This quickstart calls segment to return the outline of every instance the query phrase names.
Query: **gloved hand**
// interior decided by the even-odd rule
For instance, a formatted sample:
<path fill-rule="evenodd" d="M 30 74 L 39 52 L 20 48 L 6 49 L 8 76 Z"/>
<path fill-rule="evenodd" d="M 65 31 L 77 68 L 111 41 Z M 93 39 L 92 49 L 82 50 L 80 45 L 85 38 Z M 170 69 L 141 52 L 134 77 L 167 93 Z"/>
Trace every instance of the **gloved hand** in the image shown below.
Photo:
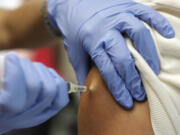
<path fill-rule="evenodd" d="M 86 77 L 90 67 L 89 56 L 98 68 L 108 87 L 115 99 L 124 107 L 128 109 L 133 106 L 133 98 L 139 101 L 145 100 L 145 93 L 140 76 L 135 66 L 134 60 L 131 55 L 128 49 L 122 34 L 126 34 L 133 42 L 134 46 L 147 62 L 157 75 L 160 70 L 160 66 L 154 42 L 150 33 L 150 32 L 140 20 L 145 21 L 158 31 L 161 35 L 167 38 L 172 38 L 175 34 L 171 25 L 164 17 L 154 10 L 139 3 L 137 3 L 131 0 L 48 0 L 48 10 L 50 21 L 53 27 L 60 30 L 64 39 L 64 43 L 71 62 L 77 75 L 77 78 L 80 84 L 84 83 Z"/>
<path fill-rule="evenodd" d="M 56 114 L 67 105 L 69 101 L 68 94 L 68 85 L 54 70 L 50 69 L 39 63 L 33 63 L 26 59 L 19 58 L 14 54 L 10 54 L 5 57 L 4 77 L 3 86 L 0 92 L 0 134 L 8 131 L 13 129 L 17 129 L 31 127 L 35 126 L 44 122 Z"/>

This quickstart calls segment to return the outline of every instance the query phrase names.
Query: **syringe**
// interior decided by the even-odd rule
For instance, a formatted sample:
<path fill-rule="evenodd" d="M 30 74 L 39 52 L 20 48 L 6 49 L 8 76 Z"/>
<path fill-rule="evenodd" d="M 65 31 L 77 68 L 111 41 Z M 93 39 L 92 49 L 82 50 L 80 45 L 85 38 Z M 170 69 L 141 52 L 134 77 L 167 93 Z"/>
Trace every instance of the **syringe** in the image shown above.
<path fill-rule="evenodd" d="M 87 88 L 86 86 L 83 86 L 71 83 L 70 81 L 68 84 L 68 93 L 71 94 L 71 93 L 75 93 L 80 92 L 78 93 L 82 92 L 84 92 L 88 89 Z"/>

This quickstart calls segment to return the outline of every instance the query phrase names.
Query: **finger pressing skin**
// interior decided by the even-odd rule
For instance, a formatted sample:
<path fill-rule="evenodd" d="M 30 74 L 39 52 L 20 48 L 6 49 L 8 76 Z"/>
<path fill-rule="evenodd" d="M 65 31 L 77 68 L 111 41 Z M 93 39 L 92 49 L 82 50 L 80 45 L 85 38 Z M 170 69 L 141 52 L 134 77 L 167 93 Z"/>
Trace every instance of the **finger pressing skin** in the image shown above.
<path fill-rule="evenodd" d="M 138 101 L 142 101 L 144 100 L 146 96 L 144 88 L 142 84 L 141 78 L 135 66 L 135 64 L 134 60 L 131 55 L 128 49 L 124 39 L 119 31 L 115 30 L 111 30 L 106 34 L 105 39 L 105 49 L 117 71 L 124 81 L 127 89 L 128 89 L 132 97 Z"/>
<path fill-rule="evenodd" d="M 98 53 L 91 54 L 91 57 L 92 59 L 95 63 L 99 70 L 107 85 L 110 91 L 114 97 L 117 102 L 127 109 L 129 109 L 133 107 L 133 101 L 131 96 L 128 90 L 125 85 L 124 81 L 121 78 L 116 71 L 112 62 L 109 57 L 106 53 L 104 49 L 102 47 L 98 52 Z M 99 46 L 101 46 L 100 44 Z"/>

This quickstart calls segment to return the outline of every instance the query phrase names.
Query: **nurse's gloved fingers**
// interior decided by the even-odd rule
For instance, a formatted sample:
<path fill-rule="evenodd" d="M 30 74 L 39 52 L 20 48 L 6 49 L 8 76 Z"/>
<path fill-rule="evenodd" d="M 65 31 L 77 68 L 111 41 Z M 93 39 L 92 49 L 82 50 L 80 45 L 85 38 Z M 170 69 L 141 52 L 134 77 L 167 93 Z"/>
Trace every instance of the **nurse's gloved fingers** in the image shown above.
<path fill-rule="evenodd" d="M 124 81 L 125 81 L 126 89 L 127 87 L 132 97 L 138 101 L 142 101 L 144 100 L 146 96 L 144 88 L 142 84 L 141 78 L 135 66 L 134 60 L 131 55 L 126 44 L 124 39 L 119 31 L 115 30 L 112 30 L 108 32 L 104 38 L 105 38 L 105 49 L 115 68 L 118 72 Z"/>
<path fill-rule="evenodd" d="M 4 74 L 4 78 L 3 87 L 0 93 L 0 112 L 1 116 L 4 115 L 10 115 L 21 112 L 23 110 L 26 103 L 26 99 L 27 91 L 23 91 L 26 87 L 25 83 L 25 79 L 22 71 L 19 59 L 14 53 L 9 53 L 5 58 L 5 65 L 4 70 L 5 70 Z"/>
<path fill-rule="evenodd" d="M 38 113 L 42 112 L 47 108 L 52 106 L 53 101 L 56 96 L 56 84 L 54 80 L 52 78 L 49 72 L 48 68 L 46 68 L 43 64 L 39 63 L 32 63 L 33 66 L 30 66 L 36 68 L 32 71 L 35 72 L 37 74 L 37 78 L 33 78 L 39 82 L 36 86 L 33 83 L 35 89 L 39 88 L 39 90 L 37 98 L 35 102 L 31 107 L 26 109 L 26 116 L 34 116 Z M 27 88 L 25 89 L 29 89 L 28 92 L 29 93 L 31 93 L 32 89 Z M 30 76 L 32 73 L 33 72 L 29 72 L 28 76 Z M 31 100 L 31 97 L 28 97 L 28 100 Z"/>
<path fill-rule="evenodd" d="M 50 72 L 53 77 L 54 75 L 54 77 L 56 84 L 57 88 L 55 89 L 57 89 L 56 96 L 52 104 L 51 109 L 55 110 L 55 108 L 60 109 L 64 108 L 69 102 L 68 88 L 68 84 L 65 80 L 64 82 L 64 79 L 57 74 L 53 69 L 49 68 L 49 72 Z"/>
<path fill-rule="evenodd" d="M 175 34 L 174 30 L 172 26 L 166 18 L 162 15 L 153 9 L 146 6 L 142 4 L 139 4 L 138 2 L 138 8 L 137 6 L 137 5 L 136 5 L 130 9 L 136 17 L 137 17 L 146 22 L 152 26 L 154 28 L 163 36 L 167 38 L 172 38 L 176 35 Z"/>
<path fill-rule="evenodd" d="M 32 105 L 36 103 L 36 102 L 39 97 L 39 95 L 41 91 L 40 92 L 41 88 L 41 83 L 39 79 L 36 78 L 39 78 L 38 73 L 35 67 L 32 63 L 32 62 L 27 59 L 23 58 L 21 58 L 20 61 L 21 67 L 24 74 L 24 78 L 26 79 L 24 79 L 26 83 L 26 89 L 23 89 L 27 91 L 28 95 L 29 98 L 30 96 L 31 100 L 27 100 L 26 105 L 27 108 L 32 106 Z"/>
<path fill-rule="evenodd" d="M 92 59 L 95 63 L 98 68 L 109 89 L 116 101 L 124 107 L 124 108 L 129 109 L 133 107 L 133 100 L 127 88 L 126 87 L 124 82 L 118 74 L 112 62 L 109 57 L 106 53 L 104 49 L 102 48 L 98 48 L 100 49 L 95 49 L 97 50 L 91 53 L 93 54 L 90 54 Z M 104 46 L 103 43 L 100 45 L 97 46 Z"/>
<path fill-rule="evenodd" d="M 156 49 L 155 44 L 152 37 L 149 29 L 140 21 L 137 18 L 130 14 L 122 14 L 121 17 L 126 18 L 124 22 L 122 20 L 122 22 L 120 21 L 119 25 L 116 26 L 116 27 L 120 32 L 124 32 L 133 40 L 133 44 L 137 51 L 139 52 L 149 65 L 156 74 L 159 74 L 160 70 L 160 66 L 159 59 L 157 54 L 157 50 Z M 125 27 L 122 27 L 122 23 L 123 25 Z"/>
<path fill-rule="evenodd" d="M 35 66 L 37 73 L 39 77 L 38 79 L 40 80 L 41 93 L 39 97 L 39 101 L 42 102 L 43 105 L 46 105 L 43 107 L 47 106 L 51 106 L 52 103 L 56 95 L 57 89 L 56 90 L 57 86 L 55 79 L 51 74 L 49 71 L 49 69 L 47 67 L 40 63 L 33 63 L 34 67 Z"/>

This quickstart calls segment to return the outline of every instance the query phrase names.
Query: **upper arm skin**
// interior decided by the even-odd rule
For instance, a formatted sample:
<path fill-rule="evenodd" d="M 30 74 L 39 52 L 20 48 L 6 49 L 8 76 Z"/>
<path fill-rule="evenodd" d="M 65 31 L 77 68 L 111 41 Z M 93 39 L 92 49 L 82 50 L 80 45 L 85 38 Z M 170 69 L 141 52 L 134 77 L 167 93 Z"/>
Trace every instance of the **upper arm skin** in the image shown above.
<path fill-rule="evenodd" d="M 134 107 L 132 110 L 128 111 L 123 109 L 113 98 L 109 92 L 106 86 L 97 69 L 97 68 L 93 67 L 90 72 L 87 78 L 86 82 L 86 86 L 88 86 L 88 91 L 82 94 L 80 104 L 79 110 L 78 125 L 78 135 L 154 135 L 151 124 L 150 120 L 150 116 L 149 109 L 147 101 L 142 103 L 137 103 L 136 101 Z"/>

